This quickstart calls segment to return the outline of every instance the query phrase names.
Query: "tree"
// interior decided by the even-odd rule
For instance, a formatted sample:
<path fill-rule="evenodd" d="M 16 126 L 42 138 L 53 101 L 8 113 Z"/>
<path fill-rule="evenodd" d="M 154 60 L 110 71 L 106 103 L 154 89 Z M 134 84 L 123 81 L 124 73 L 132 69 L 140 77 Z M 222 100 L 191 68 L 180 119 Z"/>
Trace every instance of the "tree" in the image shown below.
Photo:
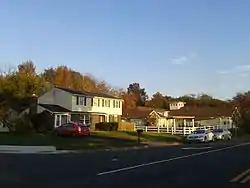
<path fill-rule="evenodd" d="M 167 100 L 160 92 L 156 92 L 152 97 L 151 100 L 146 101 L 145 106 L 156 108 L 158 108 L 167 109 L 169 106 L 169 104 Z"/>
<path fill-rule="evenodd" d="M 111 87 L 107 82 L 103 81 L 96 81 L 96 87 L 98 92 L 103 93 L 107 93 L 107 94 L 111 92 L 112 88 Z"/>
<path fill-rule="evenodd" d="M 135 95 L 131 94 L 125 94 L 122 96 L 123 100 L 123 106 L 122 104 L 123 109 L 134 108 L 136 108 L 136 103 L 137 99 Z"/>
<path fill-rule="evenodd" d="M 22 98 L 26 98 L 32 96 L 32 94 L 36 94 L 39 95 L 44 92 L 48 86 L 48 85 L 44 79 L 36 74 L 36 68 L 32 61 L 27 61 L 22 63 L 18 66 L 18 67 L 17 71 L 13 72 L 10 73 L 4 76 L 4 78 L 1 83 L 2 84 L 2 88 L 1 89 L 3 93 L 8 94 L 5 96 L 22 99 Z"/>
<path fill-rule="evenodd" d="M 135 95 L 135 96 L 137 100 L 136 102 L 137 106 L 143 106 L 145 105 L 145 101 L 148 99 L 148 95 L 146 93 L 145 88 L 141 88 L 139 83 L 133 83 L 128 85 L 130 86 L 127 88 L 127 92 L 128 94 L 132 94 Z"/>
<path fill-rule="evenodd" d="M 52 84 L 55 82 L 55 78 L 56 74 L 55 73 L 55 69 L 51 68 L 47 68 L 49 69 L 45 69 L 43 73 L 41 74 L 41 78 L 42 77 L 48 82 Z"/>
<path fill-rule="evenodd" d="M 233 103 L 235 107 L 235 109 L 233 115 L 233 121 L 244 131 L 250 133 L 250 91 L 243 93 L 237 93 L 235 97 L 233 97 Z"/>

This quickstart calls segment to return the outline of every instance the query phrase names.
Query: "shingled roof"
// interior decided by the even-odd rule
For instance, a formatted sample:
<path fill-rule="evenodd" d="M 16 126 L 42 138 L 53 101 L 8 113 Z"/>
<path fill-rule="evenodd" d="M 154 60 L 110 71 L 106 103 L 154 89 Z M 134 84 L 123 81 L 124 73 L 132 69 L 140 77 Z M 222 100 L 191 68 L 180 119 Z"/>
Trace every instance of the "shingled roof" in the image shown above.
<path fill-rule="evenodd" d="M 61 90 L 65 91 L 74 95 L 83 95 L 87 96 L 100 97 L 108 98 L 117 99 L 121 99 L 121 98 L 113 96 L 108 94 L 102 93 L 93 92 L 81 91 L 73 90 L 68 88 L 64 88 L 55 86 L 55 88 L 57 88 Z"/>
<path fill-rule="evenodd" d="M 138 119 L 145 118 L 154 110 L 150 109 L 142 109 L 136 108 L 133 108 L 129 109 L 123 109 L 122 116 L 122 117 L 127 118 L 131 118 Z"/>
<path fill-rule="evenodd" d="M 224 116 L 225 117 L 231 117 L 233 110 L 232 108 L 220 107 L 192 107 L 187 106 L 177 110 L 173 110 L 169 112 L 169 116 L 195 116 L 195 119 L 199 120 L 211 118 L 220 117 Z"/>

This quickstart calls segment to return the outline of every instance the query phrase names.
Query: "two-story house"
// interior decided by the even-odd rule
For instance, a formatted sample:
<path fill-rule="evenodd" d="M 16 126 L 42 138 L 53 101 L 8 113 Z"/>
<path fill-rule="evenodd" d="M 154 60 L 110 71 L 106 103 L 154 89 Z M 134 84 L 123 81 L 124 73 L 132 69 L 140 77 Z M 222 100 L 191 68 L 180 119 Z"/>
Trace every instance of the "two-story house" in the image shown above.
<path fill-rule="evenodd" d="M 40 112 L 46 111 L 50 112 L 54 117 L 54 126 L 56 127 L 61 125 L 69 121 L 69 120 L 74 121 L 82 121 L 83 123 L 91 125 L 93 128 L 96 123 L 101 122 L 119 122 L 122 114 L 122 99 L 105 94 L 87 92 L 77 91 L 69 89 L 57 87 L 54 87 L 53 89 L 47 92 L 41 96 L 37 99 L 37 113 L 42 113 Z"/>

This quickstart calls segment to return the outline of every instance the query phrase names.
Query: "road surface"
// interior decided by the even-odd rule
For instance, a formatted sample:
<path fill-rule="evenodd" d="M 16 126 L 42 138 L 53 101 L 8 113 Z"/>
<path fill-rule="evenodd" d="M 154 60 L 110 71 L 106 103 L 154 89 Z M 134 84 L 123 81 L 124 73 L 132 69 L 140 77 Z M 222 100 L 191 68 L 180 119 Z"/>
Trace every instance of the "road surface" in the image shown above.
<path fill-rule="evenodd" d="M 65 188 L 74 187 L 85 187 L 96 188 L 105 187 L 134 188 L 171 187 L 175 188 L 188 187 L 227 187 L 250 187 L 250 143 L 246 142 L 222 142 L 213 144 L 200 144 L 170 147 L 168 148 L 153 148 L 141 150 L 110 152 L 83 153 L 79 154 L 43 155 L 29 155 L 23 154 L 19 155 L 13 154 L 0 154 L 0 187 L 50 188 L 55 187 Z"/>

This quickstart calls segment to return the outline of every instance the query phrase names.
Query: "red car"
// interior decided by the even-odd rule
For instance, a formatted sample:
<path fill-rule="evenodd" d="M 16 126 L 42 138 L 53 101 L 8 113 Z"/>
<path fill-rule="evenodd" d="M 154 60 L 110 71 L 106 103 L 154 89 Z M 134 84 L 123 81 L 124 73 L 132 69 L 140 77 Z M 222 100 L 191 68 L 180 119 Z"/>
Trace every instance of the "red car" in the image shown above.
<path fill-rule="evenodd" d="M 90 129 L 86 126 L 77 122 L 69 122 L 71 123 L 67 123 L 60 126 L 55 129 L 55 134 L 59 136 L 86 136 L 90 135 Z"/>

